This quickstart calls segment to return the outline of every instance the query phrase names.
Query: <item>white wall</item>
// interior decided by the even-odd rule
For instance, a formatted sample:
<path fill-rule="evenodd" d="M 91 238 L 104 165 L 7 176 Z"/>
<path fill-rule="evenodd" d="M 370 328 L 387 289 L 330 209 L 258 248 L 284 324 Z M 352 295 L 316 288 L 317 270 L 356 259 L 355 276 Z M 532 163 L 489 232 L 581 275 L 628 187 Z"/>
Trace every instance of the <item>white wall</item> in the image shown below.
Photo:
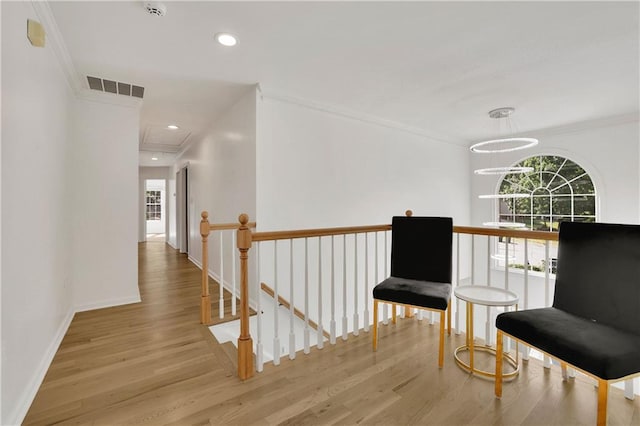
<path fill-rule="evenodd" d="M 3 425 L 19 423 L 26 412 L 73 314 L 72 285 L 72 267 L 70 259 L 72 219 L 69 159 L 72 144 L 69 109 L 73 96 L 50 48 L 33 48 L 26 38 L 26 20 L 36 18 L 29 2 L 2 2 L 2 231 L 2 417 L 0 421 Z"/>
<path fill-rule="evenodd" d="M 566 157 L 576 162 L 588 172 L 594 181 L 599 199 L 598 220 L 604 222 L 639 223 L 640 213 L 640 180 L 638 174 L 640 167 L 639 149 L 640 125 L 636 114 L 561 128 L 529 132 L 529 136 L 537 137 L 540 141 L 539 145 L 530 149 L 501 154 L 492 157 L 488 154 L 472 154 L 471 167 L 474 169 L 493 166 L 509 166 L 536 154 L 552 154 Z M 472 176 L 471 203 L 472 224 L 478 225 L 487 220 L 493 220 L 493 209 L 494 203 L 490 200 L 479 200 L 476 196 L 486 193 L 493 193 L 497 187 L 499 176 Z"/>
<path fill-rule="evenodd" d="M 455 224 L 467 224 L 469 219 L 469 159 L 467 148 L 435 141 L 400 130 L 366 122 L 270 98 L 265 96 L 258 109 L 257 178 L 257 191 L 258 227 L 265 230 L 389 223 L 392 215 L 403 215 L 406 209 L 412 209 L 416 215 L 430 215 L 453 216 Z"/>
<path fill-rule="evenodd" d="M 55 37 L 48 37 L 45 48 L 32 48 L 26 37 L 26 19 L 39 19 L 32 2 L 2 2 L 2 230 L 2 409 L 1 424 L 16 424 L 22 421 L 75 312 L 79 310 L 140 300 L 137 285 L 137 247 L 136 242 L 138 129 L 139 101 L 134 100 L 125 105 L 110 95 L 90 95 L 85 99 L 78 99 L 68 84 L 70 80 L 53 46 L 57 45 Z M 50 36 L 53 30 L 45 21 L 45 29 Z"/>
<path fill-rule="evenodd" d="M 170 203 L 175 196 L 175 190 L 170 191 L 170 181 L 173 179 L 175 188 L 175 174 L 172 175 L 170 167 L 139 167 L 138 178 L 139 176 L 138 185 L 138 242 L 142 242 L 146 241 L 145 223 L 145 181 L 148 179 L 165 179 L 167 182 L 165 195 L 169 203 L 166 203 L 167 208 L 165 210 L 166 214 L 165 229 L 169 229 L 171 223 L 175 224 L 175 200 L 172 211 Z M 167 242 L 169 237 L 167 234 Z"/>
<path fill-rule="evenodd" d="M 256 139 L 255 131 L 256 113 L 255 89 L 251 88 L 241 99 L 222 116 L 212 120 L 212 126 L 208 133 L 202 140 L 192 144 L 178 159 L 172 172 L 172 176 L 188 162 L 189 201 L 189 257 L 199 263 L 202 259 L 201 238 L 199 228 L 202 210 L 209 211 L 209 222 L 237 222 L 239 213 L 245 212 L 255 219 L 256 187 L 255 149 Z M 211 259 L 217 258 L 217 246 L 210 244 Z"/>
<path fill-rule="evenodd" d="M 258 228 L 265 231 L 390 223 L 393 215 L 404 215 L 405 210 L 412 209 L 415 215 L 452 216 L 456 225 L 469 224 L 469 157 L 467 148 L 428 139 L 399 129 L 363 121 L 265 96 L 258 104 L 257 151 L 257 216 Z M 377 274 L 375 267 L 375 234 L 368 235 L 368 269 L 365 273 L 365 235 L 358 235 L 358 277 L 356 283 L 354 236 L 348 236 L 346 244 L 346 299 L 342 295 L 342 281 L 343 237 L 334 238 L 337 282 L 336 303 L 338 317 L 342 316 L 343 300 L 346 300 L 347 329 L 352 331 L 356 310 L 360 328 L 367 314 L 371 317 L 371 291 L 377 279 L 384 279 L 384 235 L 378 234 L 379 260 Z M 330 328 L 330 250 L 331 238 L 322 240 L 322 292 L 318 291 L 319 272 L 318 239 L 309 240 L 310 302 L 308 313 L 315 322 L 321 309 L 325 330 Z M 304 241 L 294 242 L 294 304 L 304 311 Z M 279 294 L 288 300 L 292 300 L 289 288 L 289 242 L 279 243 Z M 274 287 L 273 242 L 260 247 L 260 280 Z M 249 258 L 255 262 L 255 249 Z M 324 302 L 317 303 L 321 293 Z M 338 320 L 338 335 L 342 325 Z"/>
<path fill-rule="evenodd" d="M 139 110 L 137 106 L 125 106 L 77 99 L 74 110 L 74 145 L 73 159 L 75 207 L 73 216 L 74 300 L 77 309 L 83 310 L 139 301 L 137 251 L 137 226 L 139 193 L 135 183 L 138 182 L 138 144 Z"/>

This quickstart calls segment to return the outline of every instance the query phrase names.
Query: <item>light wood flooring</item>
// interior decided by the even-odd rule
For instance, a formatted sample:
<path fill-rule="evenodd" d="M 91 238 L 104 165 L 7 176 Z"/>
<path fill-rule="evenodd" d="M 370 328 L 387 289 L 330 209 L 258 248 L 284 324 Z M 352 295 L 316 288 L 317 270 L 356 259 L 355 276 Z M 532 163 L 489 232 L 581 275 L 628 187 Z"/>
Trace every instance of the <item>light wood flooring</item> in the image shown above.
<path fill-rule="evenodd" d="M 453 349 L 463 343 L 463 336 L 446 337 L 445 368 L 437 369 L 438 328 L 413 319 L 400 320 L 397 326 L 381 327 L 378 353 L 371 352 L 370 334 L 361 331 L 359 335 L 304 355 L 299 353 L 295 362 L 283 357 L 281 366 L 266 365 L 264 372 L 243 383 L 235 377 L 234 350 L 227 345 L 219 345 L 205 326 L 199 324 L 199 270 L 181 255 L 163 243 L 150 242 L 139 245 L 139 279 L 142 303 L 81 313 L 75 316 L 25 420 L 25 424 L 89 424 L 198 425 L 301 424 L 458 425 L 551 425 L 596 424 L 596 391 L 591 383 L 581 378 L 563 382 L 557 368 L 545 371 L 537 361 L 529 361 L 515 380 L 504 385 L 504 397 L 500 400 L 493 397 L 493 382 L 469 375 L 456 366 L 452 356 Z M 640 425 L 640 397 L 633 401 L 626 400 L 618 389 L 611 389 L 609 406 L 609 425 Z M 217 303 L 213 303 L 213 318 L 217 317 Z M 211 293 L 218 294 L 214 283 Z"/>

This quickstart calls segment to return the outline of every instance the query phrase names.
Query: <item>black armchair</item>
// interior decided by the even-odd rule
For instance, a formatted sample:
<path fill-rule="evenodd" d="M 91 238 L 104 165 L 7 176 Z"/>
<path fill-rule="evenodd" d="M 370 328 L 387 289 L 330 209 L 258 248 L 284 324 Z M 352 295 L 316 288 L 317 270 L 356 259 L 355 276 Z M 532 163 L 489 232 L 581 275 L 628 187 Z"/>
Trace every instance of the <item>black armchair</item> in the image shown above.
<path fill-rule="evenodd" d="M 451 333 L 449 304 L 451 292 L 452 264 L 452 244 L 453 226 L 451 218 L 429 217 L 393 217 L 392 226 L 391 276 L 376 286 L 373 290 L 374 309 L 373 340 L 373 349 L 377 351 L 378 302 L 392 303 L 392 322 L 396 324 L 396 305 L 403 305 L 407 307 L 432 310 L 440 312 L 439 366 L 443 365 L 445 313 L 448 312 L 448 332 Z"/>
<path fill-rule="evenodd" d="M 503 336 L 511 337 L 560 360 L 564 379 L 568 365 L 598 380 L 598 402 L 597 425 L 606 425 L 608 387 L 610 382 L 627 379 L 640 374 L 640 225 L 564 222 L 560 226 L 556 281 L 553 307 L 503 313 L 496 318 L 497 342 L 495 393 L 499 398 L 502 393 L 502 344 Z"/>

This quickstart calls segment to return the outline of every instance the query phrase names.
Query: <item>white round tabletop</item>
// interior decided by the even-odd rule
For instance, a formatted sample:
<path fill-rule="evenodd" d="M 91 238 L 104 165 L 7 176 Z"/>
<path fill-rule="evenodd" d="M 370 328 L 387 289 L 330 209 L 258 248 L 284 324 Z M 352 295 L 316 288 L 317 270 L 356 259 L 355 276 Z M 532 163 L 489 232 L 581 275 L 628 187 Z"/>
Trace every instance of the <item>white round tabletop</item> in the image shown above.
<path fill-rule="evenodd" d="M 469 286 L 462 286 L 454 288 L 454 293 L 456 297 L 467 302 L 489 306 L 511 306 L 516 304 L 520 301 L 518 295 L 510 291 L 503 289 L 486 286 L 474 285 Z"/>

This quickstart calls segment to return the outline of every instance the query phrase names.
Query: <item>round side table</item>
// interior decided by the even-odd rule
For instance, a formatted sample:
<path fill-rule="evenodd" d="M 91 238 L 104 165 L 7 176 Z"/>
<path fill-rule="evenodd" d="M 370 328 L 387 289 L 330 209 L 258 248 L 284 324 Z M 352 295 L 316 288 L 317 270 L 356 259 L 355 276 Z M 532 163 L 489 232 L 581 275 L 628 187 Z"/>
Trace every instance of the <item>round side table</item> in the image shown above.
<path fill-rule="evenodd" d="M 474 345 L 473 312 L 474 303 L 475 304 L 491 307 L 503 307 L 508 308 L 514 306 L 517 311 L 519 299 L 517 294 L 507 290 L 486 286 L 472 285 L 470 286 L 462 286 L 454 288 L 454 293 L 457 298 L 466 302 L 467 306 L 466 313 L 466 344 L 455 349 L 454 356 L 457 364 L 463 369 L 473 374 L 478 374 L 487 377 L 495 377 L 495 371 L 491 371 L 481 370 L 474 367 L 474 351 L 477 350 L 491 353 L 495 355 L 495 349 L 488 345 Z M 513 378 L 519 373 L 519 363 L 518 344 L 516 341 L 516 358 L 505 352 L 503 354 L 504 358 L 514 369 L 513 371 L 503 374 L 503 378 Z M 467 363 L 460 359 L 458 354 L 465 351 L 469 351 L 469 362 Z"/>

